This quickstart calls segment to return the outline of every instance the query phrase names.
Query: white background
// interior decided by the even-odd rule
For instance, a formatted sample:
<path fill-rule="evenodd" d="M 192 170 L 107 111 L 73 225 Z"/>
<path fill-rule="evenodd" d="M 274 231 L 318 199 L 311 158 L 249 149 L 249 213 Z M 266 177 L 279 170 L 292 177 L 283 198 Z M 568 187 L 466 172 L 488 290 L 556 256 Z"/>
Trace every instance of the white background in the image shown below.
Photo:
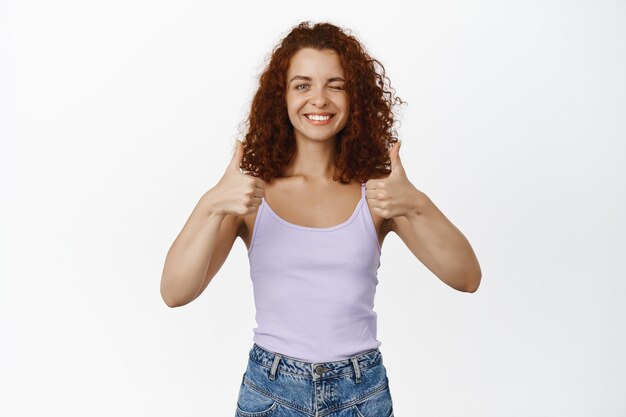
<path fill-rule="evenodd" d="M 395 234 L 389 234 L 383 247 L 376 304 L 379 334 L 397 417 L 626 416 L 626 306 L 625 145 L 626 3 L 619 1 L 298 2 L 88 1 L 0 1 L 0 416 L 232 416 L 252 337 L 254 309 L 246 246 L 238 239 L 226 263 L 204 293 L 191 304 L 171 310 L 160 297 L 159 286 L 165 255 L 201 195 L 217 183 L 232 156 L 233 146 L 267 56 L 278 41 L 301 20 L 328 21 L 349 29 L 384 66 L 398 96 L 410 103 L 399 111 L 402 162 L 414 186 L 426 193 L 470 241 L 482 265 L 482 283 L 477 293 L 461 293 L 447 286 L 421 264 Z"/>

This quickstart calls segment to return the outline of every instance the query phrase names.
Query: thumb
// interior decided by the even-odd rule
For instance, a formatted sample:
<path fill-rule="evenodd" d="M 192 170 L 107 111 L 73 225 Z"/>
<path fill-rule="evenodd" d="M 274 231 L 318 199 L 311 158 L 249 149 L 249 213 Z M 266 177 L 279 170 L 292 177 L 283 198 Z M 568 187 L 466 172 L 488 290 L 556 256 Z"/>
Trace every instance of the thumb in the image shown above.
<path fill-rule="evenodd" d="M 401 145 L 401 140 L 396 141 L 390 151 L 391 170 L 393 171 L 395 170 L 402 169 L 402 165 L 399 154 L 399 150 Z"/>
<path fill-rule="evenodd" d="M 236 170 L 237 172 L 241 172 L 240 169 L 240 165 L 242 160 L 243 154 L 243 145 L 241 141 L 237 139 L 236 141 L 235 150 L 228 166 L 228 169 L 232 170 Z"/>

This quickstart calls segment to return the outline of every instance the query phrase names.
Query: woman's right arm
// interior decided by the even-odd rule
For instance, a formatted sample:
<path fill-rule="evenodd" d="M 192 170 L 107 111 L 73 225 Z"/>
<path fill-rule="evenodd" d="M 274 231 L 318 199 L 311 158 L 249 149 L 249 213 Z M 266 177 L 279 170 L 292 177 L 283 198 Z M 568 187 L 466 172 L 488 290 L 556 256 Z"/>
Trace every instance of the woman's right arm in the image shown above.
<path fill-rule="evenodd" d="M 183 228 L 168 251 L 161 280 L 160 293 L 167 306 L 176 307 L 184 305 L 192 301 L 200 295 L 226 260 L 241 227 L 243 216 L 256 212 L 264 195 L 265 184 L 262 179 L 239 172 L 243 154 L 243 144 L 238 140 L 236 149 L 226 170 L 218 184 L 205 193 L 197 204 Z"/>
<path fill-rule="evenodd" d="M 169 250 L 166 257 L 161 283 L 160 292 L 165 303 L 171 307 L 178 307 L 189 303 L 199 296 L 222 265 L 227 257 L 237 237 L 241 216 L 219 212 L 215 204 L 217 190 L 213 188 L 204 194 L 194 209 L 186 223 Z"/>

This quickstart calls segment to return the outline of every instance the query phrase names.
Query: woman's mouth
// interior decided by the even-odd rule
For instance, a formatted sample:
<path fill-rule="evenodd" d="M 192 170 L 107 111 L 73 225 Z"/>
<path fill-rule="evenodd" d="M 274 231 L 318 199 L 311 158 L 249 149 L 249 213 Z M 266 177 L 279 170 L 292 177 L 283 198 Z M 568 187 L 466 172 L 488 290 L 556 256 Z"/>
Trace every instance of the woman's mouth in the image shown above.
<path fill-rule="evenodd" d="M 334 114 L 325 114 L 321 115 L 309 114 L 305 114 L 305 118 L 306 118 L 308 122 L 314 125 L 325 125 L 330 123 L 330 121 L 334 116 Z"/>

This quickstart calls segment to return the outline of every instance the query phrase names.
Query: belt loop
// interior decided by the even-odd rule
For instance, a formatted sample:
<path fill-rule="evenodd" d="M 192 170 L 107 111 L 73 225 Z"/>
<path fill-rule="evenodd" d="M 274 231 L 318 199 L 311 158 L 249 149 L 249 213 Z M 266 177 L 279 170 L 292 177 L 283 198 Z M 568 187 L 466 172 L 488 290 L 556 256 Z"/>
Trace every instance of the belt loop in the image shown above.
<path fill-rule="evenodd" d="M 355 372 L 355 381 L 356 383 L 360 383 L 361 381 L 361 374 L 359 365 L 357 360 L 355 356 L 351 358 Z"/>
<path fill-rule="evenodd" d="M 276 371 L 280 360 L 282 356 L 280 354 L 276 353 L 274 358 L 269 377 L 270 380 L 275 380 Z"/>

